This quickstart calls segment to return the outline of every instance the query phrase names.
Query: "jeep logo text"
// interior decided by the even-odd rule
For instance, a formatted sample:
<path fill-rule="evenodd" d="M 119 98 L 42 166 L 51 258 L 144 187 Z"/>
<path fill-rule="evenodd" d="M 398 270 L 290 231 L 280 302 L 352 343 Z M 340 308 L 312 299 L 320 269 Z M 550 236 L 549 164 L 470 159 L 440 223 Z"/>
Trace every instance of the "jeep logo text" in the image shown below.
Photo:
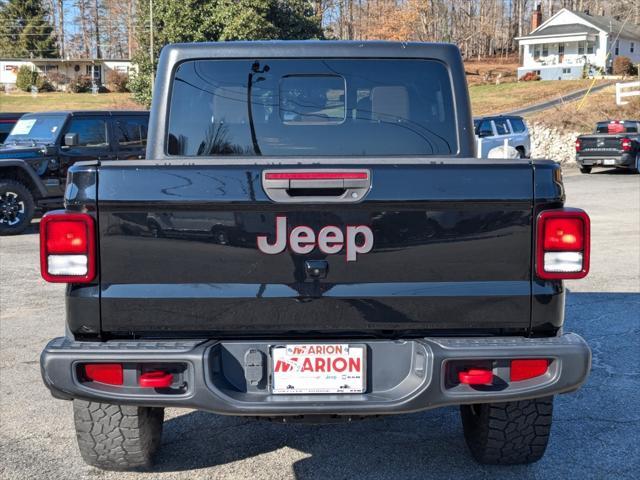
<path fill-rule="evenodd" d="M 276 234 L 274 243 L 269 243 L 266 235 L 257 236 L 257 246 L 260 251 L 267 254 L 280 254 L 287 248 L 287 242 L 291 251 L 298 254 L 310 254 L 317 246 L 324 254 L 337 254 L 346 248 L 346 261 L 356 261 L 357 255 L 370 252 L 373 246 L 373 233 L 370 227 L 363 225 L 354 226 L 350 225 L 346 226 L 346 233 L 336 226 L 325 226 L 316 234 L 312 228 L 303 225 L 294 227 L 288 233 L 287 218 L 279 215 L 276 219 Z"/>

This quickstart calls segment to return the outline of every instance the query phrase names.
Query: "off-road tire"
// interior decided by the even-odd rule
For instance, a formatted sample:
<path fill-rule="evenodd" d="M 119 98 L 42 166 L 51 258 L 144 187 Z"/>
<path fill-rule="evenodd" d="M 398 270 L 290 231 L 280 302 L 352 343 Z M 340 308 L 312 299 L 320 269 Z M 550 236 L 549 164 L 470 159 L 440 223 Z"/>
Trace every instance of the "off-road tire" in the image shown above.
<path fill-rule="evenodd" d="M 500 464 L 507 465 L 532 463 L 538 461 L 544 454 L 549 438 L 552 420 L 553 397 L 546 397 L 537 399 L 500 403 L 465 405 L 461 406 L 461 415 L 466 443 L 476 461 L 482 464 Z"/>
<path fill-rule="evenodd" d="M 22 233 L 29 226 L 34 215 L 35 207 L 35 202 L 32 194 L 28 187 L 18 181 L 7 179 L 0 179 L 0 199 L 9 192 L 13 193 L 17 196 L 17 200 L 24 205 L 24 213 L 20 214 L 20 221 L 14 225 L 10 225 L 0 218 L 0 236 L 15 235 Z M 3 214 L 0 210 L 0 216 Z"/>
<path fill-rule="evenodd" d="M 580 167 L 580 172 L 583 174 L 590 174 L 592 170 L 592 167 L 590 166 L 586 166 L 584 167 Z"/>
<path fill-rule="evenodd" d="M 74 417 L 77 439 L 81 455 L 86 463 L 106 470 L 123 470 L 146 469 L 152 466 L 154 454 L 160 445 L 164 415 L 164 408 L 157 408 L 117 405 L 79 400 L 73 400 Z"/>

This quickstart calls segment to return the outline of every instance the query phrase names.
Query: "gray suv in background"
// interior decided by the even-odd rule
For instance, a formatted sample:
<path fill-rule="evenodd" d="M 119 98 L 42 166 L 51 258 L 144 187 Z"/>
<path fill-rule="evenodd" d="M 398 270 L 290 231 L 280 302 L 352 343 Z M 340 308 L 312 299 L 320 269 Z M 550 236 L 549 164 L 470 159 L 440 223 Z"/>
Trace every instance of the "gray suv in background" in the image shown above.
<path fill-rule="evenodd" d="M 526 158 L 530 157 L 531 151 L 529 130 L 523 118 L 519 116 L 493 116 L 489 117 L 483 117 L 474 119 L 474 131 L 477 142 L 477 156 L 480 158 L 487 158 L 490 151 L 494 148 L 503 146 L 506 139 L 509 146 L 516 149 L 519 153 L 520 158 Z"/>

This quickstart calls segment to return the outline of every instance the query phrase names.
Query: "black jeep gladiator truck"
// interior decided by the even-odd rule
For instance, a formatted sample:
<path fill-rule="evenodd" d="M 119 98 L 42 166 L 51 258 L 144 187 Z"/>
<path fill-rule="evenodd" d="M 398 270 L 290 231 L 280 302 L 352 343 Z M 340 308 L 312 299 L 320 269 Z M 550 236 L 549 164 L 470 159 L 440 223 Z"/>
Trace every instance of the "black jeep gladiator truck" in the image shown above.
<path fill-rule="evenodd" d="M 611 120 L 597 123 L 594 134 L 578 136 L 575 142 L 576 160 L 579 165 L 581 173 L 587 174 L 591 173 L 593 167 L 613 167 L 623 169 L 633 173 L 640 173 L 640 120 Z"/>
<path fill-rule="evenodd" d="M 581 336 L 563 331 L 565 280 L 585 277 L 589 268 L 590 220 L 583 210 L 566 208 L 560 167 L 554 161 L 475 159 L 473 124 L 460 50 L 445 43 L 324 42 L 243 42 L 170 45 L 162 50 L 151 114 L 146 160 L 82 162 L 70 169 L 64 210 L 47 213 L 41 221 L 41 269 L 46 281 L 66 283 L 66 336 L 51 340 L 40 357 L 43 381 L 56 398 L 72 400 L 80 452 L 87 463 L 109 469 L 149 467 L 161 441 L 164 407 L 187 407 L 221 414 L 314 422 L 413 412 L 448 405 L 460 405 L 465 438 L 473 456 L 481 463 L 530 463 L 542 458 L 550 432 L 554 395 L 577 390 L 588 376 L 592 354 Z M 149 221 L 165 215 L 189 224 L 160 236 Z M 222 222 L 231 233 L 220 243 L 211 227 Z"/>
<path fill-rule="evenodd" d="M 149 111 L 56 111 L 26 114 L 17 119 L 0 150 L 0 236 L 20 234 L 29 226 L 37 208 L 44 211 L 62 207 L 68 168 L 76 162 L 91 160 L 139 159 L 144 158 L 149 117 Z"/>

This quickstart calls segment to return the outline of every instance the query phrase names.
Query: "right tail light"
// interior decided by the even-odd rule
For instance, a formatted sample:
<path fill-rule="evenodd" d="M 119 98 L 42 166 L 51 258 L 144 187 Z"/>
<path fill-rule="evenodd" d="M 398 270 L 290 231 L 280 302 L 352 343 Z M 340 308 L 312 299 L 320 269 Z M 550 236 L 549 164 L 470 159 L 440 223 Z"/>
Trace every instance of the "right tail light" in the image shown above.
<path fill-rule="evenodd" d="M 577 279 L 585 277 L 589 271 L 590 249 L 590 220 L 586 212 L 578 209 L 560 209 L 556 210 L 546 210 L 539 214 L 537 221 L 536 272 L 538 277 L 542 279 Z"/>
<path fill-rule="evenodd" d="M 628 152 L 632 150 L 632 143 L 631 139 L 627 138 L 623 138 L 621 141 L 621 146 L 623 151 Z"/>

